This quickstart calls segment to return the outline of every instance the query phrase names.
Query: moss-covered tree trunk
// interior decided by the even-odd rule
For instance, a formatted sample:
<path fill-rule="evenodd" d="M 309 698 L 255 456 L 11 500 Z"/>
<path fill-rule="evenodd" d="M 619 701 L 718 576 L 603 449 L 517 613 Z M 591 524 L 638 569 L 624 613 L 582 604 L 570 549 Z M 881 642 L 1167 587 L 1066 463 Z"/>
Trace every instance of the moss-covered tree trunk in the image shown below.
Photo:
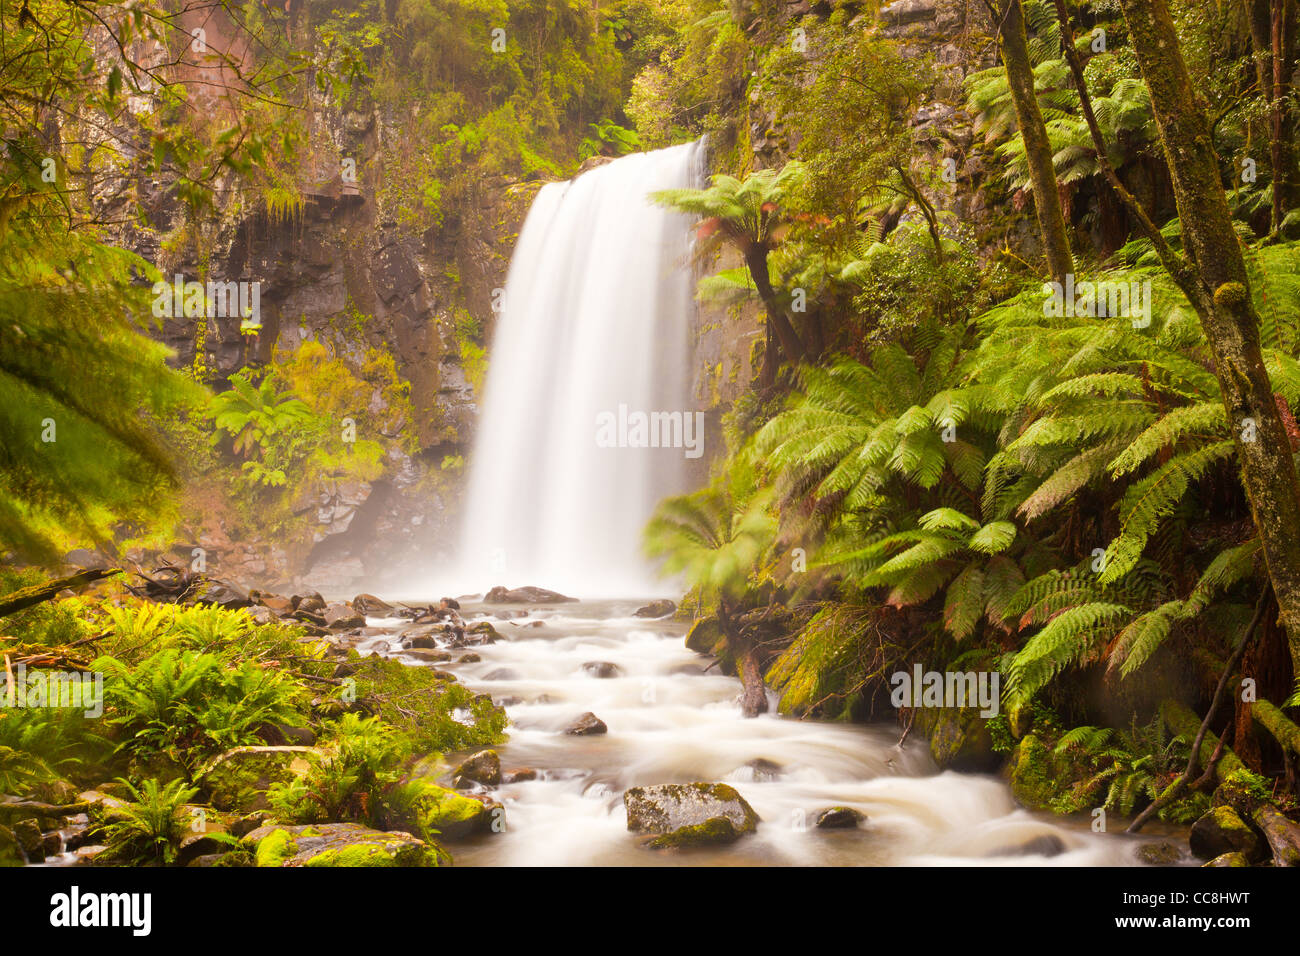
<path fill-rule="evenodd" d="M 1065 220 L 1053 163 L 1053 153 L 1036 94 L 1033 67 L 1030 58 L 1021 0 L 1001 0 L 999 15 L 1000 49 L 1007 73 L 1011 97 L 1024 143 L 1037 216 L 1041 231 L 1048 268 L 1053 280 L 1063 284 L 1074 268 Z"/>
<path fill-rule="evenodd" d="M 1206 117 L 1197 104 L 1167 0 L 1120 0 L 1141 70 L 1148 85 L 1174 189 L 1186 250 L 1194 265 L 1195 279 L 1186 287 L 1211 346 L 1228 419 L 1237 444 L 1243 478 L 1285 628 L 1293 665 L 1300 674 L 1300 493 L 1290 445 L 1262 359 L 1258 325 L 1242 251 L 1233 226 Z"/>
<path fill-rule="evenodd" d="M 1277 230 L 1286 214 L 1300 203 L 1300 170 L 1297 165 L 1296 135 L 1297 131 L 1294 83 L 1297 23 L 1297 0 L 1273 0 L 1271 23 L 1272 66 L 1270 160 L 1272 171 L 1272 227 Z"/>
<path fill-rule="evenodd" d="M 787 360 L 792 364 L 800 362 L 805 357 L 802 343 L 771 285 L 768 272 L 768 249 L 765 243 L 753 243 L 744 250 L 745 262 L 768 317 L 769 322 Z"/>

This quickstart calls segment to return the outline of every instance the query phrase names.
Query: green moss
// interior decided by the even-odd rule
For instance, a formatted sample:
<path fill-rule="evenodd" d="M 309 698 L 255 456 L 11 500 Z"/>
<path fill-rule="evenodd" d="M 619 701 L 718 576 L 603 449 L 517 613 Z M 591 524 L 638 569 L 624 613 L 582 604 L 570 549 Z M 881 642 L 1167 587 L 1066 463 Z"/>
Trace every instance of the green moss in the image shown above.
<path fill-rule="evenodd" d="M 259 867 L 278 867 L 298 852 L 298 846 L 287 830 L 275 830 L 262 839 L 258 844 L 255 854 L 255 864 Z"/>
<path fill-rule="evenodd" d="M 661 835 L 649 841 L 646 846 L 653 849 L 683 848 L 724 844 L 734 842 L 742 835 L 728 818 L 722 817 L 713 817 L 699 824 L 685 826 L 666 834 Z"/>

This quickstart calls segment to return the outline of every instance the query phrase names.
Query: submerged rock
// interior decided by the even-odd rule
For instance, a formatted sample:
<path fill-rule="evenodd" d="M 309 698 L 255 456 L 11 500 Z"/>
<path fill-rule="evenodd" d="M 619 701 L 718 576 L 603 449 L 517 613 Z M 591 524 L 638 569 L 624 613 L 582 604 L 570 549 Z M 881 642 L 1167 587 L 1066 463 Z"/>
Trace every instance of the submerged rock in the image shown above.
<path fill-rule="evenodd" d="M 1055 834 L 1041 834 L 1022 843 L 998 848 L 985 854 L 985 857 L 1006 857 L 1033 856 L 1054 857 L 1066 852 L 1067 848 L 1063 840 Z"/>
<path fill-rule="evenodd" d="M 615 664 L 607 661 L 592 661 L 581 664 L 581 670 L 589 676 L 600 679 L 607 679 L 621 677 L 624 671 Z"/>
<path fill-rule="evenodd" d="M 1138 848 L 1136 852 L 1137 857 L 1143 862 L 1150 865 L 1163 866 L 1174 865 L 1180 862 L 1182 854 L 1176 845 L 1167 841 L 1145 844 Z"/>
<path fill-rule="evenodd" d="M 760 817 L 734 788 L 726 784 L 692 783 L 688 784 L 668 784 L 631 788 L 624 793 L 628 829 L 657 835 L 645 845 L 653 848 L 672 848 L 731 843 L 756 829 Z"/>
<path fill-rule="evenodd" d="M 550 603 L 577 602 L 577 598 L 569 597 L 548 589 L 532 586 L 510 589 L 503 586 L 495 586 L 484 597 L 484 603 Z"/>
<path fill-rule="evenodd" d="M 495 750 L 487 749 L 474 754 L 462 763 L 455 771 L 453 775 L 454 786 L 462 790 L 462 783 L 480 784 L 489 787 L 499 786 L 501 779 L 501 769 L 499 757 Z"/>
<path fill-rule="evenodd" d="M 533 781 L 539 778 L 537 769 L 525 767 L 516 769 L 503 774 L 502 779 L 502 784 L 510 784 Z"/>
<path fill-rule="evenodd" d="M 1227 806 L 1217 806 L 1206 813 L 1193 824 L 1189 836 L 1189 841 L 1192 853 L 1203 859 L 1211 859 L 1233 851 L 1243 852 L 1250 861 L 1261 859 L 1265 852 L 1264 842 L 1259 836 L 1241 817 L 1235 810 Z"/>
<path fill-rule="evenodd" d="M 664 599 L 654 601 L 636 610 L 634 616 L 641 618 L 661 618 L 673 614 L 676 610 L 676 605 L 673 601 Z"/>
<path fill-rule="evenodd" d="M 264 826 L 246 835 L 241 843 L 254 851 L 256 866 L 263 867 L 429 867 L 451 864 L 451 857 L 437 844 L 424 841 L 408 833 L 379 831 L 354 823 L 326 823 L 306 826 Z"/>
<path fill-rule="evenodd" d="M 605 734 L 608 730 L 607 725 L 591 712 L 586 712 L 577 718 L 565 728 L 564 733 L 568 735 L 580 736 Z"/>
<path fill-rule="evenodd" d="M 856 828 L 866 820 L 866 816 L 856 809 L 842 806 L 837 806 L 826 809 L 819 814 L 815 822 L 816 827 L 824 829 L 849 829 Z"/>

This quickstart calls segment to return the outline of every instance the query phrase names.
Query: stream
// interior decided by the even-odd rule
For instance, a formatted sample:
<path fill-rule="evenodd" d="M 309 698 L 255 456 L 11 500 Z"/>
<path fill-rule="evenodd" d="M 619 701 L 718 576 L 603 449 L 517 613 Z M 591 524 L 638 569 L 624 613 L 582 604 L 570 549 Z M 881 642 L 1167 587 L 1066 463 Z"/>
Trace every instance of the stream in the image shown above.
<path fill-rule="evenodd" d="M 530 608 L 524 616 L 496 605 L 462 603 L 465 620 L 491 620 L 504 640 L 474 649 L 480 662 L 440 664 L 471 688 L 504 702 L 511 722 L 508 742 L 498 748 L 504 773 L 524 767 L 538 771 L 534 780 L 503 785 L 492 795 L 506 806 L 506 832 L 454 847 L 457 865 L 1135 865 L 1136 839 L 1091 832 L 1086 822 L 1038 815 L 1019 807 L 1006 784 L 996 776 L 938 772 L 922 739 L 898 747 L 899 729 L 891 724 L 867 726 L 790 719 L 773 714 L 744 720 L 738 704 L 740 682 L 708 668 L 711 662 L 684 647 L 685 624 L 669 620 L 645 620 L 632 615 L 641 602 L 608 600 Z M 729 846 L 678 852 L 647 851 L 627 829 L 622 794 L 631 786 L 695 781 L 731 783 L 762 817 L 757 832 Z M 814 825 L 820 812 L 832 806 L 854 807 L 868 818 L 855 830 L 822 830 Z M 404 656 L 396 640 L 397 619 L 372 619 L 370 626 L 393 629 L 372 637 L 357 649 Z M 574 718 L 590 710 L 609 726 L 604 736 L 567 736 L 562 731 Z M 595 662 L 614 664 L 618 676 L 595 677 L 582 665 Z"/>

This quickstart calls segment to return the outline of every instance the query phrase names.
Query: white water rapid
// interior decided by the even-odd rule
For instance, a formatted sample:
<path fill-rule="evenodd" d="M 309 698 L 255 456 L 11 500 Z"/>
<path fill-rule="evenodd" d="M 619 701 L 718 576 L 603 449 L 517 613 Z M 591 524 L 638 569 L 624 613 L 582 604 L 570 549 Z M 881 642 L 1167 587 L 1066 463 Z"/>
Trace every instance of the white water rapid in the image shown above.
<path fill-rule="evenodd" d="M 510 778 L 490 794 L 506 806 L 506 831 L 452 847 L 457 863 L 473 865 L 867 865 L 900 864 L 1115 865 L 1136 863 L 1131 838 L 1091 832 L 1088 820 L 1064 820 L 1019 808 L 1005 783 L 993 776 L 938 772 L 922 739 L 898 747 L 899 728 L 892 723 L 859 726 L 741 715 L 738 682 L 684 647 L 685 622 L 637 618 L 634 612 L 653 588 L 640 555 L 640 532 L 657 499 L 684 487 L 686 459 L 681 448 L 602 447 L 596 438 L 599 414 L 687 411 L 690 315 L 689 222 L 647 203 L 647 192 L 697 182 L 700 147 L 692 145 L 619 159 L 565 183 L 544 186 L 533 204 L 515 250 L 493 346 L 471 476 L 462 565 L 434 585 L 438 594 L 531 584 L 581 597 L 577 603 L 501 607 L 461 598 L 464 618 L 491 621 L 502 638 L 441 664 L 473 690 L 493 695 L 510 716 L 509 740 L 497 750 Z M 664 852 L 645 849 L 628 829 L 622 794 L 632 786 L 694 781 L 731 783 L 762 817 L 757 832 L 725 847 Z M 424 659 L 401 648 L 402 621 L 387 619 L 359 649 Z M 818 814 L 836 805 L 859 810 L 866 822 L 847 829 L 817 829 Z M 604 735 L 571 736 L 564 729 L 587 711 L 608 725 Z"/>

